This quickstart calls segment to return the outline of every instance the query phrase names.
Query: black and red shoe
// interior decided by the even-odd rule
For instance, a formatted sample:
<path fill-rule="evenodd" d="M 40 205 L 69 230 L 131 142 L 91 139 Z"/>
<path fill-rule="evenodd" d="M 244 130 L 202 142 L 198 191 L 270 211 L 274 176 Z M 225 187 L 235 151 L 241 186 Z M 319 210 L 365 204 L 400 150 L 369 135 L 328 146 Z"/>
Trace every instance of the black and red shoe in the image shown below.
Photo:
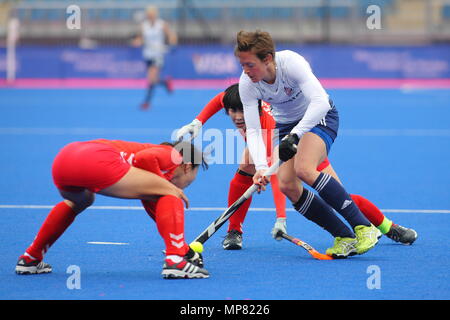
<path fill-rule="evenodd" d="M 140 106 L 140 110 L 145 111 L 149 110 L 150 108 L 150 103 L 148 102 L 143 102 Z"/>
<path fill-rule="evenodd" d="M 232 229 L 227 234 L 225 238 L 222 243 L 224 249 L 227 250 L 238 250 L 242 249 L 242 244 L 243 240 L 242 236 L 242 232 Z"/>
<path fill-rule="evenodd" d="M 414 243 L 418 236 L 417 232 L 413 229 L 407 228 L 393 223 L 390 229 L 385 235 L 394 241 L 397 242 L 401 243 L 405 245 L 410 245 Z"/>
<path fill-rule="evenodd" d="M 171 77 L 167 77 L 164 82 L 166 89 L 168 93 L 173 93 L 174 89 L 174 86 L 173 81 Z"/>
<path fill-rule="evenodd" d="M 35 274 L 39 274 L 48 273 L 52 272 L 52 268 L 51 265 L 39 260 L 34 260 L 24 255 L 20 256 L 15 269 L 16 274 L 22 275 Z"/>
<path fill-rule="evenodd" d="M 166 257 L 163 267 L 162 274 L 164 278 L 169 279 L 181 279 L 204 278 L 209 278 L 209 272 L 205 269 L 196 266 L 184 258 L 179 262 L 177 263 Z"/>

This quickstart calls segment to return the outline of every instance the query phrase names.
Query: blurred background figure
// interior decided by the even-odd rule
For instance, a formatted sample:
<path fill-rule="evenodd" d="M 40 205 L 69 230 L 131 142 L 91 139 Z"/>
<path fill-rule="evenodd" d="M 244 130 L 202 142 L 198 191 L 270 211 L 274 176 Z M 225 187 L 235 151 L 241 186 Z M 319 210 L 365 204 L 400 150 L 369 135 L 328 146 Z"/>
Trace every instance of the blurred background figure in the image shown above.
<path fill-rule="evenodd" d="M 168 92 L 173 92 L 173 86 L 170 77 L 166 77 L 164 80 L 160 79 L 160 71 L 164 63 L 164 57 L 168 50 L 168 45 L 172 46 L 177 44 L 177 35 L 171 29 L 168 23 L 159 17 L 159 12 L 156 6 L 151 5 L 146 8 L 146 15 L 145 20 L 141 23 L 140 32 L 133 42 L 135 46 L 142 46 L 142 54 L 146 65 L 148 86 L 144 100 L 141 105 L 141 109 L 144 110 L 148 109 L 156 86 L 160 84 L 163 84 Z"/>

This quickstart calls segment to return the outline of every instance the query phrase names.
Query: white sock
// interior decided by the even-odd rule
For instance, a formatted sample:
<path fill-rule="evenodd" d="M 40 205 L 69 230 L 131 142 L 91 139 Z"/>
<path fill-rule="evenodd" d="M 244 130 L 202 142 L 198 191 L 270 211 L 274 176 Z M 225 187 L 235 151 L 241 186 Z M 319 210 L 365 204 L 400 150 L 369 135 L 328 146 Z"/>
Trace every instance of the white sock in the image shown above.
<path fill-rule="evenodd" d="M 182 256 L 174 255 L 168 255 L 167 254 L 166 259 L 169 259 L 175 263 L 178 263 L 182 261 L 183 259 L 183 257 Z"/>
<path fill-rule="evenodd" d="M 25 251 L 24 255 L 32 259 L 32 260 L 36 260 L 38 259 L 32 256 L 26 252 Z"/>

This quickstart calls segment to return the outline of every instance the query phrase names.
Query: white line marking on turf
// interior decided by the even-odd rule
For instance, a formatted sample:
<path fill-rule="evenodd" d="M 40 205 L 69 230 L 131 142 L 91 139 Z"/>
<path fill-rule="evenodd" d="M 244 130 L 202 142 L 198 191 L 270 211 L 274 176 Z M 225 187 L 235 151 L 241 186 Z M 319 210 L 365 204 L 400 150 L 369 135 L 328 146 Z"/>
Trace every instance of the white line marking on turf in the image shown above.
<path fill-rule="evenodd" d="M 96 135 L 94 136 L 109 134 L 134 134 L 139 135 L 158 134 L 170 132 L 172 131 L 170 129 L 146 128 L 77 128 L 58 128 L 20 127 L 0 127 L 0 135 L 91 135 Z"/>
<path fill-rule="evenodd" d="M 53 205 L 0 205 L 0 209 L 51 209 L 55 206 Z M 90 210 L 143 210 L 143 208 L 138 206 L 92 206 L 87 209 Z"/>
<path fill-rule="evenodd" d="M 87 242 L 88 244 L 105 245 L 129 245 L 129 243 L 117 242 L 98 242 L 90 241 L 92 242 Z"/>
<path fill-rule="evenodd" d="M 384 137 L 399 136 L 422 137 L 450 137 L 450 130 L 446 129 L 341 129 L 339 134 L 347 136 L 365 136 Z"/>
<path fill-rule="evenodd" d="M 123 134 L 142 135 L 170 133 L 173 130 L 165 128 L 161 129 L 155 128 L 81 128 L 60 128 L 18 127 L 0 127 L 0 135 L 83 135 L 96 136 L 108 134 Z M 346 136 L 372 136 L 376 137 L 391 136 L 405 136 L 418 137 L 422 136 L 427 137 L 450 137 L 450 129 L 340 129 L 339 134 Z"/>
<path fill-rule="evenodd" d="M 450 214 L 450 210 L 442 209 L 379 209 L 383 212 L 390 213 L 431 213 Z M 136 210 L 134 211 L 144 210 L 141 206 L 92 206 L 86 210 L 109 210 L 113 211 L 122 210 Z M 0 205 L 0 209 L 51 209 L 55 206 L 51 205 Z M 222 207 L 191 207 L 185 211 L 224 211 L 228 208 Z M 275 208 L 250 208 L 249 211 L 258 212 L 275 212 Z M 294 212 L 295 210 L 292 208 L 286 208 L 286 211 Z"/>

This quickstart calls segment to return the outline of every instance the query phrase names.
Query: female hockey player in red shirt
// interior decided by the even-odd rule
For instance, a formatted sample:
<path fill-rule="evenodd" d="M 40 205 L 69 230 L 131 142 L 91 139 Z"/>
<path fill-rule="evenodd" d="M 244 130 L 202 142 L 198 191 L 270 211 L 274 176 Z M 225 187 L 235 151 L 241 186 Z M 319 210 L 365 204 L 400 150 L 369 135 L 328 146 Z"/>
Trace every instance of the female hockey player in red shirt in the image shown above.
<path fill-rule="evenodd" d="M 106 196 L 128 199 L 141 199 L 148 214 L 155 220 L 158 230 L 166 245 L 166 256 L 162 272 L 163 278 L 208 278 L 208 270 L 203 269 L 202 257 L 190 249 L 184 238 L 184 203 L 187 209 L 189 202 L 183 191 L 196 177 L 200 165 L 207 167 L 202 153 L 189 143 L 181 142 L 174 145 L 166 143 L 160 145 L 112 140 L 99 139 L 85 142 L 73 142 L 62 148 L 54 160 L 52 168 L 53 181 L 64 199 L 51 210 L 33 242 L 19 258 L 16 268 L 16 274 L 35 274 L 52 272 L 51 266 L 43 261 L 44 254 L 72 223 L 78 214 L 94 203 L 96 193 Z"/>

